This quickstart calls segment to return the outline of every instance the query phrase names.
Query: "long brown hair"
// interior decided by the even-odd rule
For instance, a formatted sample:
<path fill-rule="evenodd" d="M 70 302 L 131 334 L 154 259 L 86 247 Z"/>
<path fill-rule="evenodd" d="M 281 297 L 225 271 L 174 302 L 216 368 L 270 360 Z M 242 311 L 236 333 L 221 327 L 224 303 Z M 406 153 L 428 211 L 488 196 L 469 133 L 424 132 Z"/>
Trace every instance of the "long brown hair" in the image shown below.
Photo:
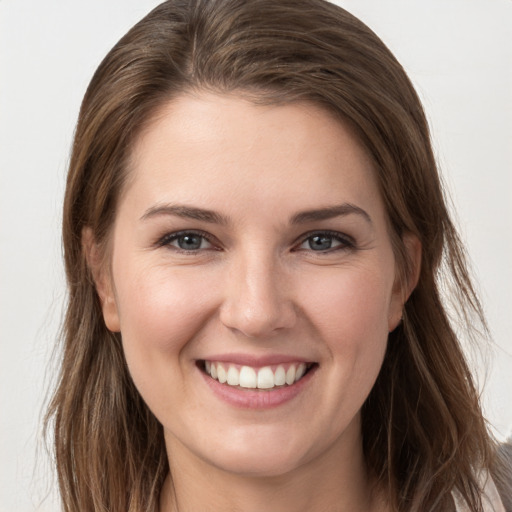
<path fill-rule="evenodd" d="M 405 306 L 402 324 L 390 336 L 381 373 L 362 410 L 363 447 L 368 467 L 386 491 L 392 511 L 437 511 L 451 508 L 451 490 L 458 489 L 473 512 L 481 511 L 480 487 L 475 469 L 496 469 L 495 449 L 480 410 L 478 394 L 439 290 L 448 282 L 467 328 L 475 320 L 485 332 L 485 322 L 467 270 L 463 248 L 449 216 L 431 146 L 428 125 L 418 97 L 399 63 L 371 29 L 344 10 L 321 0 L 172 0 L 159 5 L 120 40 L 99 66 L 84 97 L 75 134 L 64 205 L 63 238 L 69 295 L 63 340 L 63 356 L 59 384 L 47 413 L 47 427 L 52 428 L 60 488 L 65 511 L 155 511 L 161 486 L 169 470 L 162 429 L 137 392 L 126 367 L 119 336 L 107 330 L 82 245 L 82 230 L 89 227 L 99 245 L 107 243 L 133 142 L 161 105 L 182 92 L 195 89 L 242 93 L 256 102 L 277 103 L 306 100 L 316 102 L 351 127 L 371 156 L 388 215 L 396 257 L 405 280 L 409 271 L 403 241 L 403 233 L 414 233 L 422 243 L 422 266 L 418 284 Z"/>

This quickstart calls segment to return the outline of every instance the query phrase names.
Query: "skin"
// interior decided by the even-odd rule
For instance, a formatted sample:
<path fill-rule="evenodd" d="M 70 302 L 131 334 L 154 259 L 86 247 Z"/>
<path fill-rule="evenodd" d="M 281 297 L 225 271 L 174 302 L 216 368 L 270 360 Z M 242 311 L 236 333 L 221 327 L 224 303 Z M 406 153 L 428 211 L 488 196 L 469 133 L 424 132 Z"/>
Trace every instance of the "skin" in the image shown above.
<path fill-rule="evenodd" d="M 172 477 L 167 479 L 161 494 L 161 510 L 291 511 L 383 510 L 367 472 L 361 447 L 360 410 L 376 379 L 384 357 L 388 333 L 400 322 L 402 307 L 413 286 L 413 279 L 406 289 L 399 287 L 386 216 L 369 157 L 344 125 L 313 104 L 257 106 L 239 96 L 221 96 L 203 93 L 181 96 L 164 106 L 139 138 L 132 152 L 129 182 L 120 199 L 111 241 L 110 271 L 96 266 L 95 275 L 107 328 L 121 332 L 128 367 L 139 392 L 163 426 Z M 213 395 L 195 363 L 218 353 L 240 353 L 252 355 L 285 354 L 317 363 L 316 370 L 297 397 L 277 407 L 263 410 L 237 408 Z M 167 212 L 168 205 L 182 205 L 216 212 L 225 222 L 196 219 Z M 302 218 L 300 222 L 291 222 L 301 212 L 351 204 L 359 209 L 324 219 Z M 165 235 L 183 231 L 206 233 L 198 249 L 183 251 L 177 239 Z M 311 248 L 312 235 L 322 232 L 332 247 L 319 251 Z M 418 263 L 419 243 L 410 237 L 405 241 L 412 259 Z M 98 249 L 91 242 L 91 261 Z"/>

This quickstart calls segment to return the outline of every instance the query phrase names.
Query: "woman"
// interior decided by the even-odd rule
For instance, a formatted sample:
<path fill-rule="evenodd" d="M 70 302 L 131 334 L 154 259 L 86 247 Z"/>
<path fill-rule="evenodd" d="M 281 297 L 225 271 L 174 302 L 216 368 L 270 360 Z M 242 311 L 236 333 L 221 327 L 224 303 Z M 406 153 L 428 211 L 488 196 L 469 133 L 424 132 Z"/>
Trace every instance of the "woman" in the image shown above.
<path fill-rule="evenodd" d="M 440 286 L 449 282 L 468 328 L 475 319 L 485 324 L 464 261 L 464 253 L 445 206 L 422 107 L 402 67 L 373 33 L 350 14 L 321 0 L 196 0 L 172 0 L 159 6 L 138 24 L 112 49 L 95 73 L 82 104 L 68 177 L 63 226 L 69 297 L 61 378 L 47 418 L 54 422 L 56 459 L 64 510 L 163 511 L 267 510 L 372 511 L 505 510 L 495 488 L 506 491 L 507 471 L 486 428 L 471 376 L 440 296 Z"/>

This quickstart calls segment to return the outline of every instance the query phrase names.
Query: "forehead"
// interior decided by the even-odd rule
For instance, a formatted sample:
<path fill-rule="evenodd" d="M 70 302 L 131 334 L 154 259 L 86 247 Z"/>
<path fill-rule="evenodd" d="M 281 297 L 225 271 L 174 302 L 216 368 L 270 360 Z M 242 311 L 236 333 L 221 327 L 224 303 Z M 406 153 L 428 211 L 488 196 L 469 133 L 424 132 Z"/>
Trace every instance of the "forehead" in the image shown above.
<path fill-rule="evenodd" d="M 131 154 L 130 178 L 127 192 L 138 195 L 141 202 L 178 201 L 195 201 L 215 203 L 217 197 L 227 209 L 238 200 L 258 201 L 262 204 L 294 208 L 300 204 L 300 209 L 318 207 L 320 201 L 325 205 L 347 202 L 381 203 L 371 160 L 352 132 L 339 120 L 317 105 L 305 102 L 275 105 L 257 105 L 241 96 L 200 93 L 195 95 L 183 95 L 162 106 L 136 141 Z M 209 204 L 212 208 L 219 205 Z"/>

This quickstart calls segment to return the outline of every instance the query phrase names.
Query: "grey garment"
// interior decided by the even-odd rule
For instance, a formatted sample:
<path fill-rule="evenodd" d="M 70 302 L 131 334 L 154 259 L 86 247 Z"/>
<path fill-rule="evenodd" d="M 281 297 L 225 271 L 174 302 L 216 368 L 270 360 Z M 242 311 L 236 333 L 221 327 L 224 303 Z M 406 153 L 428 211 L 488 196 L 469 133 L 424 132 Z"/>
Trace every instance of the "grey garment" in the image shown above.
<path fill-rule="evenodd" d="M 503 461 L 505 462 L 505 472 L 507 472 L 505 486 L 502 482 L 496 481 L 496 486 L 502 500 L 506 512 L 512 512 L 512 438 L 510 438 L 504 443 L 500 445 L 499 452 Z"/>

